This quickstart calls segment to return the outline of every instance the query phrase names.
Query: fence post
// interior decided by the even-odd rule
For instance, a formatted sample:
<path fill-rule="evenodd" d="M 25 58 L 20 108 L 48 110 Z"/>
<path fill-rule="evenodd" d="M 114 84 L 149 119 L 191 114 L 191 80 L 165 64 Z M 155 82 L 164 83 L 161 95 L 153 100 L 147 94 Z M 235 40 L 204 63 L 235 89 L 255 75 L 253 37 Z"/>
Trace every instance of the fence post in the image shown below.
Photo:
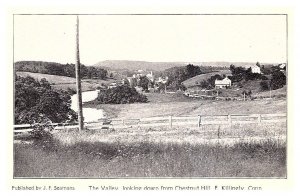
<path fill-rule="evenodd" d="M 258 122 L 261 123 L 261 114 L 258 114 Z"/>
<path fill-rule="evenodd" d="M 169 116 L 169 125 L 171 129 L 172 127 L 172 116 Z"/>
<path fill-rule="evenodd" d="M 232 122 L 232 119 L 230 113 L 228 116 L 228 122 L 231 126 Z"/>
<path fill-rule="evenodd" d="M 198 127 L 200 127 L 201 123 L 201 115 L 198 115 Z"/>

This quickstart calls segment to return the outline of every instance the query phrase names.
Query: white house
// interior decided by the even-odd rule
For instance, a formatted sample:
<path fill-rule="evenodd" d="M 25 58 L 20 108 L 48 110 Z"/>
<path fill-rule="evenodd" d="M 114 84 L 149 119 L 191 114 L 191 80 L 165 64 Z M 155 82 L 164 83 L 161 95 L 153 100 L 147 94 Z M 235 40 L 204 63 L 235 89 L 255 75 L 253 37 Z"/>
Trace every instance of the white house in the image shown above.
<path fill-rule="evenodd" d="M 283 64 L 279 64 L 278 66 L 281 70 L 285 70 L 286 68 L 286 63 L 281 63 Z"/>
<path fill-rule="evenodd" d="M 227 77 L 221 80 L 216 79 L 215 82 L 215 88 L 218 89 L 229 87 L 231 86 L 231 80 Z"/>
<path fill-rule="evenodd" d="M 245 66 L 248 70 L 248 68 L 251 68 L 251 72 L 254 73 L 262 74 L 261 73 L 261 68 L 259 66 L 255 65 L 247 65 Z"/>

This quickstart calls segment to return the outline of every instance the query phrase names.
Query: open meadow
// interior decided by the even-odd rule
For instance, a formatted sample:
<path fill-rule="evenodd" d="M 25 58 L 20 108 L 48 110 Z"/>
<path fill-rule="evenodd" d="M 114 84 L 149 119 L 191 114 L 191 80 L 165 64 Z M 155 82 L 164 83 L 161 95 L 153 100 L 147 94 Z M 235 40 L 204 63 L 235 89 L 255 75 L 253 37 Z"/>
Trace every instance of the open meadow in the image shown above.
<path fill-rule="evenodd" d="M 90 103 L 84 104 L 85 107 L 89 107 L 94 108 L 103 109 L 106 114 L 108 118 L 120 118 L 125 117 L 129 119 L 132 118 L 142 118 L 160 116 L 181 116 L 186 115 L 190 116 L 205 115 L 217 115 L 240 114 L 263 114 L 286 113 L 286 99 L 275 99 L 271 100 L 265 99 L 260 99 L 249 101 L 234 101 L 212 100 L 204 100 L 197 98 L 189 98 L 181 94 L 169 94 L 147 93 L 148 103 L 119 104 L 96 104 Z"/>

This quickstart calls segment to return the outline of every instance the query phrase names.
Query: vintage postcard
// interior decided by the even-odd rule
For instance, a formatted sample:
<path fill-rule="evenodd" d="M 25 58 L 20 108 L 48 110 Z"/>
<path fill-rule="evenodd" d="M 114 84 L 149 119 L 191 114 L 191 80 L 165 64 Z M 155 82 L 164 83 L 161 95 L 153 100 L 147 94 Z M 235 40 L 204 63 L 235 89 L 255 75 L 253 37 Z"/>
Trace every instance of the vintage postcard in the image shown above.
<path fill-rule="evenodd" d="M 12 53 L 11 85 L 12 119 L 10 139 L 11 159 L 9 174 L 9 189 L 16 192 L 25 190 L 42 191 L 71 191 L 82 190 L 94 192 L 144 191 L 183 191 L 203 193 L 237 191 L 257 193 L 266 190 L 286 190 L 291 188 L 290 153 L 288 149 L 293 131 L 289 123 L 289 79 L 292 68 L 289 51 L 291 14 L 288 9 L 273 9 L 237 12 L 222 10 L 208 11 L 192 9 L 181 11 L 152 11 L 134 10 L 68 11 L 25 9 L 14 10 L 9 14 L 11 31 L 9 41 Z"/>

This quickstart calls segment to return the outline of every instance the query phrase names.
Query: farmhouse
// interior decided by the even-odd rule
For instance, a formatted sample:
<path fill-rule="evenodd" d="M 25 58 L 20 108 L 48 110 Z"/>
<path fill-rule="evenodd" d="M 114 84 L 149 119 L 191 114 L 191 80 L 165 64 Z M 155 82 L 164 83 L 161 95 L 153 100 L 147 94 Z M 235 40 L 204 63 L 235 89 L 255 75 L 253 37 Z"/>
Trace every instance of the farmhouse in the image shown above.
<path fill-rule="evenodd" d="M 255 65 L 247 65 L 245 66 L 247 69 L 250 68 L 252 73 L 256 73 L 261 74 L 261 68 L 259 66 Z"/>
<path fill-rule="evenodd" d="M 221 80 L 216 79 L 215 82 L 215 88 L 217 89 L 229 87 L 231 86 L 231 80 L 227 77 Z"/>

